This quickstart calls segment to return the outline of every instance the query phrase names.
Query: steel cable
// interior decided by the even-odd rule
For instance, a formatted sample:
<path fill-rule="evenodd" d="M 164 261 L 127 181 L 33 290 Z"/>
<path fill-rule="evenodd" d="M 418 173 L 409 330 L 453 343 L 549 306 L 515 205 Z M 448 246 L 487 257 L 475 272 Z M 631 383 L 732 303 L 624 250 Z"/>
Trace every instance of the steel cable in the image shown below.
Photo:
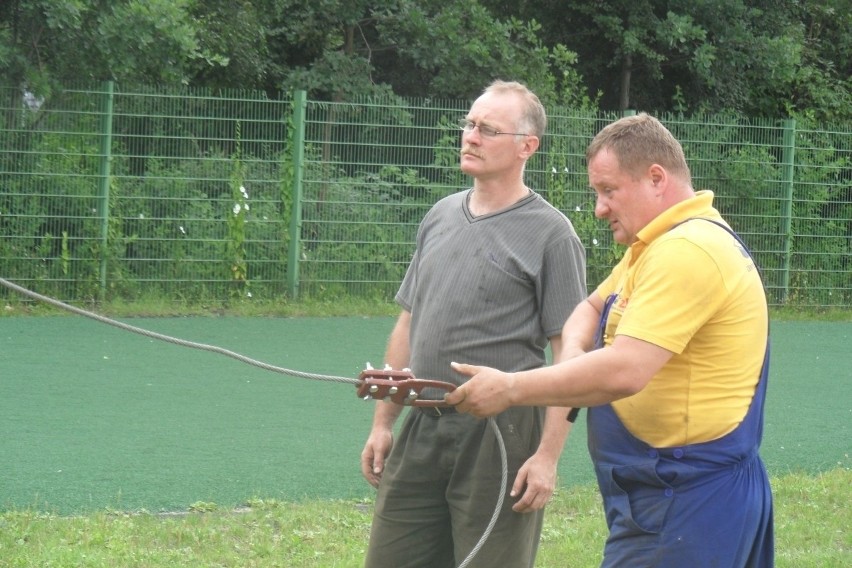
<path fill-rule="evenodd" d="M 55 299 L 37 293 L 13 283 L 0 277 L 0 284 L 24 295 L 82 316 L 131 332 L 177 345 L 216 353 L 227 356 L 247 364 L 267 370 L 291 376 L 305 379 L 338 382 L 357 385 L 359 381 L 353 378 L 304 372 L 285 368 L 269 364 L 220 347 L 186 340 L 151 331 L 122 322 L 67 304 Z"/>
<path fill-rule="evenodd" d="M 466 568 L 483 546 L 490 535 L 497 521 L 502 508 L 506 491 L 508 474 L 507 456 L 504 442 L 501 433 L 494 417 L 489 417 L 488 422 L 495 434 L 498 444 L 501 457 L 502 468 L 501 475 L 501 486 L 495 508 L 489 523 L 480 539 L 462 563 L 457 568 Z"/>

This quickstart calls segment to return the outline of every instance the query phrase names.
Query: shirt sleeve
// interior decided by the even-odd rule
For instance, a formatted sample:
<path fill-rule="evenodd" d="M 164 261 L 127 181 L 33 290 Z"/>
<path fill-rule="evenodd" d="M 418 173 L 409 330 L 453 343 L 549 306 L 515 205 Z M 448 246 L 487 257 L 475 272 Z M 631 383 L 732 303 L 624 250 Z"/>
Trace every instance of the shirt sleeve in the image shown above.
<path fill-rule="evenodd" d="M 418 255 L 416 250 L 408 267 L 402 283 L 399 288 L 395 297 L 395 302 L 407 311 L 411 313 L 413 304 L 413 296 L 415 288 L 416 275 L 416 271 Z"/>
<path fill-rule="evenodd" d="M 578 303 L 586 298 L 586 271 L 585 250 L 578 238 L 572 235 L 567 238 L 558 240 L 546 249 L 541 274 L 540 288 L 541 292 L 541 322 L 542 328 L 548 337 L 560 334 L 567 318 Z"/>

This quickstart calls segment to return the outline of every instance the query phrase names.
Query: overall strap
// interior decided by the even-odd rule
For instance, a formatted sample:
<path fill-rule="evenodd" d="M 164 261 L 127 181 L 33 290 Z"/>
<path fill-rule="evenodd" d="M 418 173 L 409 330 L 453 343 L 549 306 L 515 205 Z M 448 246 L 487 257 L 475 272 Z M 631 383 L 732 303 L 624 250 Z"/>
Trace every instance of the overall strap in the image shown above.
<path fill-rule="evenodd" d="M 736 239 L 741 246 L 743 251 L 751 258 L 760 274 L 761 270 L 748 247 L 739 235 L 727 225 L 716 220 L 702 217 L 691 217 L 672 226 L 669 230 L 671 230 L 687 222 L 694 220 L 701 220 L 706 221 L 718 226 L 726 231 Z"/>

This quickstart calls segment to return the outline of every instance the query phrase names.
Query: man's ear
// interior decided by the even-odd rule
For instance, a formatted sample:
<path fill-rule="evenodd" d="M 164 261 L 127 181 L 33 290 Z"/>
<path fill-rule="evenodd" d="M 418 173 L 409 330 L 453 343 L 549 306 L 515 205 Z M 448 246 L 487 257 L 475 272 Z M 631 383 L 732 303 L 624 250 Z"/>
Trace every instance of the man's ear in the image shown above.
<path fill-rule="evenodd" d="M 664 189 L 668 180 L 668 172 L 661 165 L 654 163 L 648 168 L 647 172 L 652 184 L 658 192 Z"/>
<path fill-rule="evenodd" d="M 525 138 L 524 143 L 521 149 L 521 156 L 523 159 L 527 159 L 535 153 L 539 147 L 540 143 L 540 139 L 536 136 L 531 135 L 527 135 Z"/>

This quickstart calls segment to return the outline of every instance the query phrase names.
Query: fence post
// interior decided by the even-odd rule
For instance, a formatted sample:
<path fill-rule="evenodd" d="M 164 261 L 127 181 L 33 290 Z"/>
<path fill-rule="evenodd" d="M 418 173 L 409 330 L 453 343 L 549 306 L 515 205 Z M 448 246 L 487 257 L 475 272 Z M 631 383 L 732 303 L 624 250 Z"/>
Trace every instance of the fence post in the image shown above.
<path fill-rule="evenodd" d="M 293 125 L 294 129 L 292 150 L 293 154 L 293 181 L 291 215 L 289 229 L 288 267 L 287 271 L 289 296 L 293 299 L 298 298 L 299 288 L 299 267 L 301 246 L 302 206 L 302 185 L 305 131 L 306 103 L 306 91 L 299 90 L 294 93 Z"/>
<path fill-rule="evenodd" d="M 100 236 L 101 244 L 99 274 L 100 279 L 99 300 L 104 301 L 107 287 L 107 273 L 108 251 L 110 181 L 111 169 L 112 126 L 114 95 L 114 82 L 106 81 L 103 85 L 105 96 L 103 100 L 101 119 L 101 139 L 99 177 L 100 186 L 98 212 L 101 223 L 101 232 Z"/>
<path fill-rule="evenodd" d="M 785 119 L 783 123 L 782 182 L 785 189 L 785 198 L 782 204 L 782 213 L 783 233 L 785 237 L 784 255 L 782 275 L 782 295 L 781 302 L 786 303 L 789 296 L 790 274 L 792 259 L 793 238 L 792 229 L 792 206 L 794 195 L 795 145 L 796 119 Z"/>

